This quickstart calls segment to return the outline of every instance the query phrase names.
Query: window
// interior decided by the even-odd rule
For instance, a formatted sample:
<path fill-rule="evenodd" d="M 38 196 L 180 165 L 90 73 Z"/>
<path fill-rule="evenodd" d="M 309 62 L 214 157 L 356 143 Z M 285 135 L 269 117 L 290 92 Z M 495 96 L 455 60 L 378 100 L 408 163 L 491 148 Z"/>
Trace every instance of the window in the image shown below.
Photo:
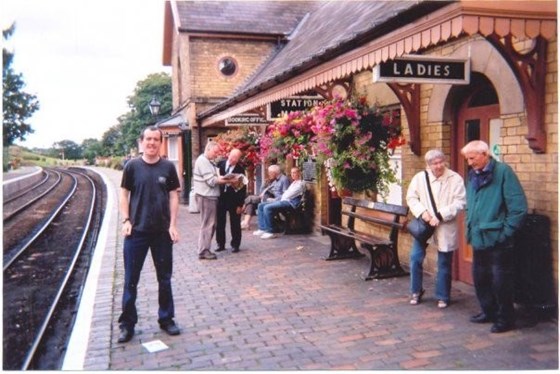
<path fill-rule="evenodd" d="M 223 75 L 228 77 L 233 75 L 236 73 L 237 69 L 237 64 L 233 58 L 231 57 L 225 57 L 221 58 L 218 64 L 218 69 Z"/>
<path fill-rule="evenodd" d="M 178 160 L 179 156 L 178 147 L 178 137 L 169 137 L 168 146 L 168 158 L 171 160 Z"/>

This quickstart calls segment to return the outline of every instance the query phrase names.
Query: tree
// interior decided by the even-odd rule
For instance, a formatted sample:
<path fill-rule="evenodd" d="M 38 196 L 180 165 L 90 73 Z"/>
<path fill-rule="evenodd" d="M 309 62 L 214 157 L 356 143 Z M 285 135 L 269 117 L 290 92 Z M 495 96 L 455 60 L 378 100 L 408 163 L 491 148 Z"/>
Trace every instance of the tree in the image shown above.
<path fill-rule="evenodd" d="M 23 91 L 25 84 L 21 73 L 16 73 L 11 66 L 14 58 L 14 54 L 3 47 L 3 143 L 4 147 L 11 145 L 16 140 L 25 140 L 26 135 L 35 132 L 32 128 L 26 121 L 33 113 L 39 109 L 39 103 L 36 96 Z M 15 32 L 15 24 L 11 24 L 10 28 L 2 31 L 4 42 Z"/>
<path fill-rule="evenodd" d="M 155 123 L 157 119 L 153 118 L 149 108 L 149 103 L 154 96 L 161 104 L 160 112 L 158 119 L 163 118 L 171 113 L 172 109 L 172 100 L 171 77 L 166 73 L 153 73 L 143 80 L 138 82 L 133 94 L 128 97 L 128 104 L 131 110 L 127 113 L 119 117 L 119 126 L 122 138 L 118 139 L 122 144 L 117 148 L 128 149 L 132 149 L 137 147 L 137 140 L 143 128 L 147 126 Z"/>
<path fill-rule="evenodd" d="M 113 126 L 102 135 L 101 145 L 102 149 L 102 156 L 111 156 L 124 155 L 124 149 L 120 147 L 122 140 L 123 136 L 119 125 Z"/>
<path fill-rule="evenodd" d="M 58 155 L 57 156 L 63 159 L 77 160 L 82 158 L 82 149 L 80 145 L 71 140 L 62 140 L 53 144 L 53 148 L 57 151 Z"/>
<path fill-rule="evenodd" d="M 97 156 L 103 156 L 103 148 L 101 142 L 97 139 L 92 138 L 88 138 L 83 140 L 81 147 L 83 151 L 83 156 L 88 162 L 88 164 L 93 165 Z"/>

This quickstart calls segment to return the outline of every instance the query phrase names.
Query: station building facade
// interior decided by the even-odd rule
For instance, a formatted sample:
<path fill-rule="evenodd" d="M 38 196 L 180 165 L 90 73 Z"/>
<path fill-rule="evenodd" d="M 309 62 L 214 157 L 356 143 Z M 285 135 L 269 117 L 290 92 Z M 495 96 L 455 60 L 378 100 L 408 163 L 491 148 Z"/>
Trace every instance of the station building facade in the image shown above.
<path fill-rule="evenodd" d="M 496 158 L 511 165 L 520 179 L 528 198 L 530 213 L 545 216 L 550 222 L 549 242 L 554 280 L 558 280 L 558 177 L 557 13 L 555 1 L 462 1 L 452 2 L 300 1 L 224 2 L 166 1 L 165 13 L 163 63 L 172 67 L 174 118 L 181 118 L 180 124 L 167 130 L 179 139 L 176 151 L 184 170 L 184 187 L 189 189 L 190 166 L 209 139 L 228 129 L 227 120 L 240 115 L 266 115 L 267 105 L 286 98 L 315 94 L 328 100 L 335 95 L 365 94 L 369 102 L 400 109 L 403 131 L 408 143 L 400 148 L 398 162 L 403 184 L 396 202 L 403 205 L 407 185 L 413 175 L 425 167 L 423 156 L 429 149 L 440 148 L 448 157 L 450 167 L 466 177 L 467 167 L 459 151 L 469 140 L 482 139 L 489 143 Z M 334 202 L 324 178 L 314 181 L 316 223 L 327 223 Z M 454 280 L 471 284 L 472 249 L 463 241 L 454 263 Z M 444 79 L 441 67 L 451 60 L 466 65 L 466 81 Z M 411 238 L 404 231 L 398 241 L 400 261 L 407 264 Z M 435 251 L 428 251 L 427 271 L 435 271 Z M 404 70 L 392 64 L 412 61 L 408 76 L 399 76 Z"/>

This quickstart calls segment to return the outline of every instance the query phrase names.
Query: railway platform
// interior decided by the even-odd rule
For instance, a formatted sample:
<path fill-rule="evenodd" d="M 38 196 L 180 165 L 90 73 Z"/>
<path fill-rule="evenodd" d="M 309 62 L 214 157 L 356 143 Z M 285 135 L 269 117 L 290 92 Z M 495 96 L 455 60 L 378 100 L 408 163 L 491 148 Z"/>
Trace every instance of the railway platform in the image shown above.
<path fill-rule="evenodd" d="M 37 172 L 41 168 L 34 166 L 24 166 L 14 170 L 10 170 L 6 172 L 3 172 L 3 182 L 24 176 Z"/>
<path fill-rule="evenodd" d="M 188 212 L 188 206 L 181 205 L 179 215 L 180 242 L 174 247 L 173 288 L 177 323 L 182 332 L 179 336 L 168 336 L 157 324 L 157 284 L 153 265 L 148 255 L 140 281 L 137 303 L 139 318 L 134 339 L 124 344 L 117 343 L 123 279 L 122 242 L 118 212 L 118 189 L 122 172 L 104 168 L 92 168 L 104 175 L 108 188 L 108 205 L 104 224 L 64 363 L 63 370 L 417 370 L 558 370 L 558 319 L 536 319 L 519 309 L 518 329 L 501 334 L 490 334 L 490 325 L 469 323 L 469 317 L 479 311 L 472 287 L 453 283 L 451 306 L 444 310 L 437 309 L 432 276 L 425 275 L 426 296 L 423 303 L 412 307 L 408 302 L 408 277 L 363 281 L 360 274 L 369 266 L 367 258 L 328 262 L 323 260 L 329 249 L 329 239 L 320 235 L 287 235 L 264 241 L 244 230 L 240 253 L 220 252 L 216 261 L 200 261 L 196 252 L 199 215 Z"/>

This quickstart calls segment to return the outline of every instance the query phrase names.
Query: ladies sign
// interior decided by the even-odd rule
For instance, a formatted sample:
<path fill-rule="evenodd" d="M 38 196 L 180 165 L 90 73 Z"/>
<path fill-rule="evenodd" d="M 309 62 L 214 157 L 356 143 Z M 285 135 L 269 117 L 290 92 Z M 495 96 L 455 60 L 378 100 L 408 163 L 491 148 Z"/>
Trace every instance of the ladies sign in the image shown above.
<path fill-rule="evenodd" d="M 430 56 L 412 55 L 408 55 L 397 59 L 386 61 L 375 66 L 373 70 L 373 82 L 433 83 L 452 84 L 469 84 L 470 80 L 470 60 L 466 59 L 447 58 Z"/>

